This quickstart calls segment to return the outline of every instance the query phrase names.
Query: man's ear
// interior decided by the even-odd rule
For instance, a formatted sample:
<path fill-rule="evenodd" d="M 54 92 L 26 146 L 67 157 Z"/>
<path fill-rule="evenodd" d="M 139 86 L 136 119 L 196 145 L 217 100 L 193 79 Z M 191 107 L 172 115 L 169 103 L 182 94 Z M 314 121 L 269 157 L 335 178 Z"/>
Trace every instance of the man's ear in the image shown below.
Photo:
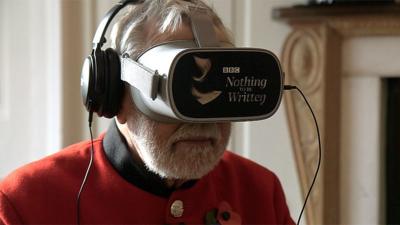
<path fill-rule="evenodd" d="M 132 103 L 133 105 L 131 98 L 129 88 L 125 87 L 124 90 L 123 98 L 121 103 L 121 107 L 116 117 L 119 123 L 121 124 L 125 124 L 127 121 L 129 114 L 132 110 Z"/>
<path fill-rule="evenodd" d="M 123 124 L 124 124 L 128 121 L 127 120 L 125 113 L 121 112 L 123 111 L 121 110 L 116 117 L 116 118 L 118 121 L 118 123 Z"/>

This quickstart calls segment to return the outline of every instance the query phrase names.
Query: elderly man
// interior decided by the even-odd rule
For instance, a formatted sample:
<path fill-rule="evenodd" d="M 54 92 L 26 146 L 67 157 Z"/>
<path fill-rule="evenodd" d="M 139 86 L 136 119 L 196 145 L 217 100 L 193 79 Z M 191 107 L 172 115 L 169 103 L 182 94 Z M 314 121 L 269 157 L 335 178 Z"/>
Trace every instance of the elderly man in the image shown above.
<path fill-rule="evenodd" d="M 289 214 L 280 182 L 273 173 L 259 165 L 225 150 L 230 134 L 231 122 L 190 123 L 180 122 L 166 123 L 154 120 L 140 110 L 133 99 L 135 94 L 129 84 L 125 84 L 115 119 L 106 133 L 93 141 L 88 141 L 76 144 L 48 157 L 20 168 L 3 180 L 0 186 L 0 224 L 181 224 L 294 224 Z M 221 43 L 231 43 L 229 35 L 215 12 L 200 0 L 146 0 L 126 7 L 126 12 L 119 17 L 112 31 L 112 46 L 120 56 L 125 55 L 135 60 L 152 46 L 162 43 L 179 40 L 194 40 L 190 16 L 190 8 L 202 8 L 213 24 L 216 36 Z M 93 156 L 89 169 L 87 169 L 92 149 Z"/>

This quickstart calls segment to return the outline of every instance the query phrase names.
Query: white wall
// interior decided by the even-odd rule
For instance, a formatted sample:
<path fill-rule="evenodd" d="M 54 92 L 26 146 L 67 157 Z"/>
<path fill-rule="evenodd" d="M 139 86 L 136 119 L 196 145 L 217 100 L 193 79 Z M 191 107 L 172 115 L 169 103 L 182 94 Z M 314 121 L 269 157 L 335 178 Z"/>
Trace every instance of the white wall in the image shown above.
<path fill-rule="evenodd" d="M 383 224 L 384 222 L 381 210 L 383 208 L 382 201 L 382 195 L 383 187 L 381 175 L 384 167 L 383 163 L 382 139 L 381 141 L 383 111 L 382 106 L 382 82 L 380 77 L 370 77 L 350 76 L 342 79 L 342 127 L 341 166 L 341 201 L 340 210 L 342 223 L 347 224 Z M 368 112 L 364 117 L 361 112 Z"/>
<path fill-rule="evenodd" d="M 20 165 L 40 158 L 59 149 L 60 145 L 61 131 L 59 126 L 60 114 L 60 95 L 59 74 L 57 70 L 59 65 L 59 34 L 58 30 L 59 24 L 58 1 L 50 0 L 29 1 L 21 0 L 0 1 L 0 179 Z"/>

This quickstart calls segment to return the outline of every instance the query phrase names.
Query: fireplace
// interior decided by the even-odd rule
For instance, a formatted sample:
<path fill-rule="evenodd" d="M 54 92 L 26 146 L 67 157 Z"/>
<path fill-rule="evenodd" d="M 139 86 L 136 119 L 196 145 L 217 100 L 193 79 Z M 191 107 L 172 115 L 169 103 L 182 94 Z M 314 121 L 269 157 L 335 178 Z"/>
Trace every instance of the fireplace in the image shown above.
<path fill-rule="evenodd" d="M 391 130 L 385 123 L 391 112 L 390 102 L 386 102 L 386 91 L 391 89 L 389 80 L 400 78 L 400 4 L 387 4 L 362 5 L 298 6 L 274 10 L 275 18 L 287 22 L 293 29 L 285 43 L 281 59 L 286 75 L 286 83 L 299 86 L 309 98 L 316 113 L 322 134 L 323 157 L 322 170 L 306 210 L 307 224 L 386 224 L 390 218 L 390 209 L 399 202 L 391 202 L 388 198 L 400 198 L 396 196 L 386 198 L 385 193 L 390 195 L 389 184 L 385 185 L 385 180 L 389 182 L 398 174 L 388 174 L 389 178 L 385 179 L 385 166 L 391 165 L 387 160 L 395 158 L 396 155 L 387 157 L 385 145 L 391 141 L 386 139 Z M 303 195 L 307 192 L 311 180 L 314 174 L 317 154 L 317 141 L 313 124 L 308 111 L 302 100 L 294 93 L 285 93 L 285 103 Z M 389 167 L 388 171 L 395 170 Z M 393 192 L 399 190 L 398 186 Z"/>
<path fill-rule="evenodd" d="M 400 78 L 390 78 L 385 81 L 387 89 L 386 92 L 386 103 L 387 107 L 386 120 L 386 147 L 385 145 L 386 155 L 385 159 L 386 165 L 385 171 L 386 189 L 386 193 L 385 198 L 386 202 L 385 206 L 386 210 L 386 224 L 400 224 L 400 160 Z"/>

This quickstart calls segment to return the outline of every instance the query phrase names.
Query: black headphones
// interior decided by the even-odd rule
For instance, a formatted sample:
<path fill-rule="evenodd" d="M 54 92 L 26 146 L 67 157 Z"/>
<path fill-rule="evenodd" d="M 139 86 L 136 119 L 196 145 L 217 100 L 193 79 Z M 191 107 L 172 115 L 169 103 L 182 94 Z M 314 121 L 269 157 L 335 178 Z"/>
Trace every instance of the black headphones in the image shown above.
<path fill-rule="evenodd" d="M 93 112 L 95 112 L 101 117 L 103 116 L 109 118 L 115 116 L 119 112 L 121 105 L 122 97 L 124 89 L 123 82 L 121 79 L 120 64 L 119 54 L 113 49 L 109 48 L 104 51 L 101 49 L 106 40 L 104 36 L 110 23 L 117 13 L 129 3 L 137 3 L 142 0 L 125 0 L 121 1 L 111 9 L 108 12 L 102 20 L 96 31 L 93 41 L 93 48 L 91 54 L 84 61 L 81 76 L 81 93 L 83 102 L 86 108 L 89 112 L 89 129 L 91 138 L 90 161 L 78 193 L 76 202 L 77 206 L 77 224 L 80 225 L 80 197 L 86 183 L 93 161 L 93 156 L 94 152 L 92 131 L 91 127 Z"/>
<path fill-rule="evenodd" d="M 106 40 L 104 36 L 110 23 L 117 13 L 128 4 L 133 3 L 137 3 L 141 0 L 122 0 L 111 9 L 110 9 L 101 22 L 96 31 L 93 41 L 93 48 L 91 54 L 84 61 L 81 76 L 81 93 L 83 102 L 86 108 L 89 112 L 89 122 L 91 122 L 93 113 L 95 111 L 100 117 L 113 118 L 120 110 L 124 87 L 121 78 L 119 54 L 114 49 L 110 48 L 103 50 L 101 49 Z"/>

